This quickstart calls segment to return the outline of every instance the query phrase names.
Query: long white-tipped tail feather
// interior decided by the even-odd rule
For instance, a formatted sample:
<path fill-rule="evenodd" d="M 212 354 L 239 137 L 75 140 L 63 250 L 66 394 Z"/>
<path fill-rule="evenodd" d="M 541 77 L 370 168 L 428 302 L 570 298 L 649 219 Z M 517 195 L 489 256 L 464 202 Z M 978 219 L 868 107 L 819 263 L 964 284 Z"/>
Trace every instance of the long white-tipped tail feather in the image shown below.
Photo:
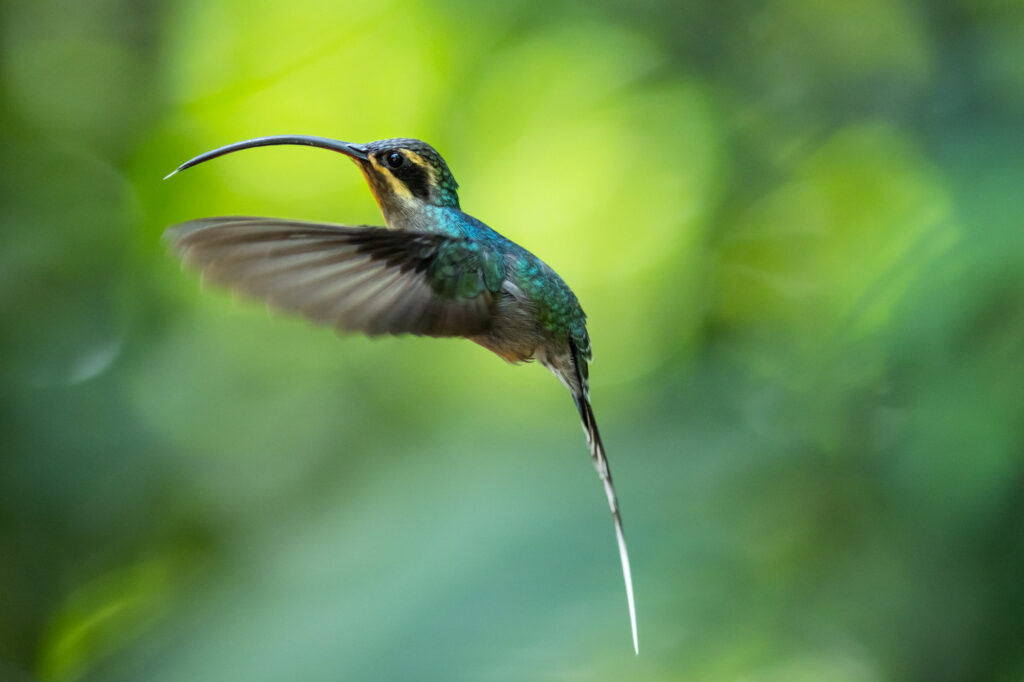
<path fill-rule="evenodd" d="M 579 410 L 583 427 L 594 464 L 603 482 L 614 524 L 624 579 L 635 654 L 639 654 L 636 612 L 630 563 L 624 535 L 621 517 L 608 462 L 588 396 L 583 392 L 577 395 L 575 391 L 573 396 Z"/>

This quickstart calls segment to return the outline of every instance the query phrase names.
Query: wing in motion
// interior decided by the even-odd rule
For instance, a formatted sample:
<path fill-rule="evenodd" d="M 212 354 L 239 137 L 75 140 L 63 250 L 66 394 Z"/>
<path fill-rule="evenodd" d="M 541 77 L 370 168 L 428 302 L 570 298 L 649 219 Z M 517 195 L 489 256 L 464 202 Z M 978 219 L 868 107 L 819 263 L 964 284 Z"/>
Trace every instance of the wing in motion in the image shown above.
<path fill-rule="evenodd" d="M 331 325 L 342 331 L 357 331 L 372 335 L 407 333 L 439 337 L 477 335 L 490 329 L 496 294 L 504 276 L 504 264 L 499 255 L 476 242 L 444 235 L 361 226 L 356 227 L 267 218 L 229 217 L 190 221 L 169 228 L 164 235 L 186 264 L 201 269 L 206 280 L 267 301 L 273 307 L 298 313 L 319 324 Z"/>

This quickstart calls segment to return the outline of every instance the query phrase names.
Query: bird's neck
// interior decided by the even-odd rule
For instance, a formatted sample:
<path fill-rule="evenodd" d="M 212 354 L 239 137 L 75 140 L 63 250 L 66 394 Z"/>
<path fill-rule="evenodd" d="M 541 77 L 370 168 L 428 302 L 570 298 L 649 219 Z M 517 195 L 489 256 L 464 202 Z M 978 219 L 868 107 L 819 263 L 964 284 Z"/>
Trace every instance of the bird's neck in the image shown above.
<path fill-rule="evenodd" d="M 399 197 L 397 201 L 381 202 L 381 208 L 388 228 L 394 230 L 402 230 L 418 232 L 430 232 L 451 233 L 455 222 L 452 213 L 462 214 L 459 210 L 434 205 L 414 199 L 408 200 Z"/>

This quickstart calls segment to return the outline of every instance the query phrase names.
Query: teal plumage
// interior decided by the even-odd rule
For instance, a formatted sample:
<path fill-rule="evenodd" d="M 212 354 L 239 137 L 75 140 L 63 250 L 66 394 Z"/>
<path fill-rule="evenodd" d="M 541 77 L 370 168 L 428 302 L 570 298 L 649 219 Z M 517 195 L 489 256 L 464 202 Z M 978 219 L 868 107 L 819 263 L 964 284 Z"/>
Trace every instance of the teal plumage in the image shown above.
<path fill-rule="evenodd" d="M 572 339 L 586 359 L 591 359 L 590 341 L 586 328 L 586 317 L 576 297 L 562 279 L 540 260 L 532 257 L 518 259 L 513 267 L 515 281 L 528 297 L 535 302 L 537 321 L 549 332 Z"/>
<path fill-rule="evenodd" d="M 570 391 L 580 416 L 592 458 L 603 483 L 613 518 L 626 588 L 634 648 L 639 651 L 631 573 L 614 486 L 589 397 L 589 361 L 592 356 L 585 314 L 570 287 L 541 259 L 461 210 L 454 176 L 436 149 L 421 141 L 401 137 L 362 145 L 309 136 L 274 136 L 240 142 L 208 152 L 185 162 L 176 172 L 233 151 L 266 145 L 295 144 L 321 147 L 345 154 L 359 166 L 384 215 L 386 227 L 348 226 L 268 218 L 234 217 L 200 219 L 169 228 L 165 235 L 186 263 L 202 269 L 205 278 L 340 330 L 371 334 L 408 334 L 468 338 L 513 363 L 535 359 L 555 374 Z"/>

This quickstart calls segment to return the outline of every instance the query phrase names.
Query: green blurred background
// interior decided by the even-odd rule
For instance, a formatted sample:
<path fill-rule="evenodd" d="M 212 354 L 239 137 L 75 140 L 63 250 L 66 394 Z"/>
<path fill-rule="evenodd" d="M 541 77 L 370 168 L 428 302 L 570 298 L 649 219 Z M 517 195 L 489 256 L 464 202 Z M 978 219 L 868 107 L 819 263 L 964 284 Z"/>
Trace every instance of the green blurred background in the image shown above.
<path fill-rule="evenodd" d="M 328 0 L 6 0 L 0 32 L 0 680 L 839 680 L 1024 680 L 1024 5 L 1018 0 L 771 0 L 766 3 L 572 0 L 339 2 Z M 356 141 L 412 135 L 437 145 L 461 182 L 463 207 L 547 260 L 574 287 L 591 318 L 593 398 L 618 484 L 634 565 L 642 654 L 634 658 L 611 522 L 568 395 L 538 366 L 513 368 L 464 340 L 345 338 L 209 290 L 167 254 L 159 238 L 166 225 L 208 215 L 248 214 L 378 224 L 378 211 L 353 164 L 321 150 L 273 147 L 230 156 L 163 182 L 163 175 L 192 155 L 245 137 L 308 133 Z"/>

